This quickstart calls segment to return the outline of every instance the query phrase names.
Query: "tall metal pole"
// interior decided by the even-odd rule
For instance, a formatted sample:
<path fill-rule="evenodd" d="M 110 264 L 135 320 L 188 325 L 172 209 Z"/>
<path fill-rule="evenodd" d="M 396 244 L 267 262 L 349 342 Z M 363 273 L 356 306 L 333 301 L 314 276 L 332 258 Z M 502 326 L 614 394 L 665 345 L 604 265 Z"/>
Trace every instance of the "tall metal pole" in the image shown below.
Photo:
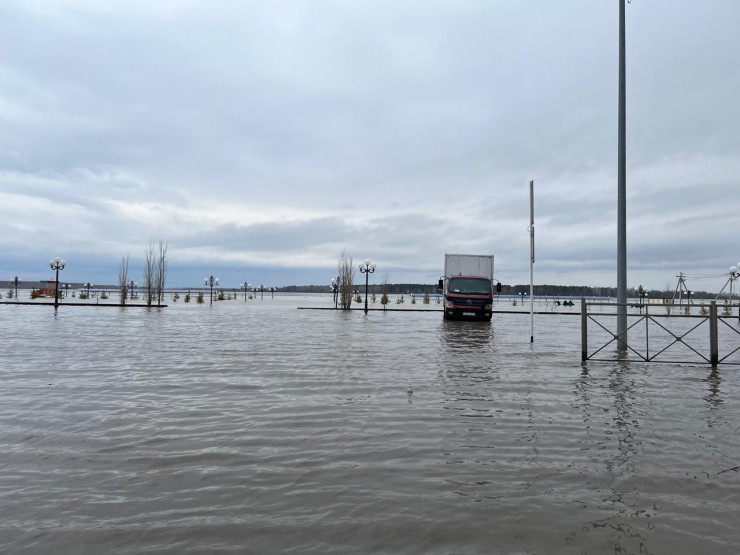
<path fill-rule="evenodd" d="M 588 337 L 587 328 L 588 322 L 587 307 L 586 303 L 585 298 L 581 297 L 581 329 L 582 351 L 582 361 L 588 360 Z"/>
<path fill-rule="evenodd" d="M 711 301 L 710 306 L 710 314 L 709 319 L 710 329 L 709 327 L 710 335 L 710 361 L 713 368 L 717 367 L 719 361 L 718 340 L 717 311 L 716 301 Z"/>
<path fill-rule="evenodd" d="M 529 229 L 530 235 L 530 245 L 531 249 L 530 256 L 530 332 L 530 343 L 533 343 L 534 339 L 533 326 L 534 304 L 533 275 L 533 267 L 535 260 L 535 239 L 534 216 L 534 202 L 533 181 L 530 181 L 530 225 Z"/>
<path fill-rule="evenodd" d="M 625 43 L 625 0 L 619 0 L 619 94 L 618 123 L 618 217 L 617 274 L 617 295 L 618 311 L 617 316 L 618 350 L 622 352 L 627 351 L 627 265 L 626 242 L 627 237 L 626 228 L 626 98 Z"/>

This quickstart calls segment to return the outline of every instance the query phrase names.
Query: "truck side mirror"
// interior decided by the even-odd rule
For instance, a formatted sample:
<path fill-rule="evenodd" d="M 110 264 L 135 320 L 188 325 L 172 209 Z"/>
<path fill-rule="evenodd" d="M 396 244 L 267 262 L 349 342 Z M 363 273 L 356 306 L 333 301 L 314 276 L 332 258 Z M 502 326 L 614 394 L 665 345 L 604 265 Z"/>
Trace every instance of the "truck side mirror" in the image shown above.
<path fill-rule="evenodd" d="M 502 288 L 501 282 L 497 282 L 496 287 L 496 292 L 501 294 Z"/>
<path fill-rule="evenodd" d="M 443 279 L 439 279 L 438 284 L 438 288 L 439 290 L 443 290 L 444 286 L 444 281 Z"/>

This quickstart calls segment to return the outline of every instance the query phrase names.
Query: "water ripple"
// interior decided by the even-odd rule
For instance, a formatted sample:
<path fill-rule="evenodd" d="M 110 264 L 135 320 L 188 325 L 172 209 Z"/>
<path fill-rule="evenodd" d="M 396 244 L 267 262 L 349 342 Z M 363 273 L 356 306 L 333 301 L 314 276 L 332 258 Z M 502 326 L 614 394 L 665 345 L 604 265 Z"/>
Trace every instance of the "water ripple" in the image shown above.
<path fill-rule="evenodd" d="M 37 307 L 2 309 L 4 329 L 15 330 L 1 362 L 0 417 L 0 551 L 17 553 L 243 552 L 592 553 L 738 552 L 740 544 L 734 518 L 740 508 L 739 374 L 722 369 L 713 372 L 703 366 L 626 363 L 580 363 L 578 318 L 551 315 L 537 321 L 548 328 L 531 347 L 526 317 L 500 314 L 491 325 L 441 321 L 439 314 L 302 311 L 266 303 L 178 304 L 164 310 L 122 311 L 66 307 L 55 316 Z"/>

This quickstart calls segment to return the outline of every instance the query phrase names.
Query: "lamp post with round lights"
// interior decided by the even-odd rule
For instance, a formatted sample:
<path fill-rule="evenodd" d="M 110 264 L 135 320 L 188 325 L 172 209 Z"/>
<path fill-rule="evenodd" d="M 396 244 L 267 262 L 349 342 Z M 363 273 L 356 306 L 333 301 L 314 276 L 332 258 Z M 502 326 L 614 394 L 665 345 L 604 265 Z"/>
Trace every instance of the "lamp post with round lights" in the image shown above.
<path fill-rule="evenodd" d="M 245 281 L 240 286 L 244 291 L 244 300 L 246 303 L 247 299 L 247 292 L 250 286 L 250 284 Z"/>
<path fill-rule="evenodd" d="M 69 289 L 70 289 L 71 285 L 68 283 L 67 283 L 63 285 L 64 291 L 64 298 L 67 298 Z"/>
<path fill-rule="evenodd" d="M 211 275 L 209 277 L 205 278 L 204 279 L 204 284 L 209 286 L 210 288 L 210 303 L 212 306 L 213 298 L 213 289 L 214 285 L 218 285 L 219 283 L 219 278 Z"/>
<path fill-rule="evenodd" d="M 740 275 L 740 262 L 738 265 L 734 265 L 729 268 L 729 275 L 730 273 L 729 282 L 730 288 L 729 297 L 730 303 L 732 302 L 733 288 L 733 283 Z"/>
<path fill-rule="evenodd" d="M 87 282 L 89 283 L 84 283 L 83 286 L 84 287 L 87 289 L 86 297 L 89 301 L 90 297 L 90 289 L 94 284 Z"/>
<path fill-rule="evenodd" d="M 59 279 L 59 271 L 64 269 L 67 262 L 58 257 L 56 257 L 49 261 L 50 268 L 56 272 L 55 281 L 55 290 L 54 305 L 56 309 L 58 306 L 58 297 L 59 293 L 58 289 Z"/>
<path fill-rule="evenodd" d="M 335 308 L 336 310 L 338 307 L 339 290 L 340 288 L 341 279 L 339 276 L 331 279 L 331 290 L 334 296 Z"/>
<path fill-rule="evenodd" d="M 374 273 L 376 268 L 376 264 L 371 262 L 368 258 L 364 262 L 359 264 L 358 266 L 361 272 L 365 274 L 366 279 L 365 290 L 365 302 L 364 311 L 366 315 L 368 312 L 368 294 L 369 274 Z"/>
<path fill-rule="evenodd" d="M 136 288 L 138 284 L 132 280 L 129 284 L 130 290 L 130 299 L 132 299 L 132 301 L 135 297 L 135 288 Z"/>
<path fill-rule="evenodd" d="M 12 286 L 13 284 L 15 288 L 15 300 L 17 303 L 18 299 L 18 286 L 21 281 L 16 275 L 11 282 Z"/>

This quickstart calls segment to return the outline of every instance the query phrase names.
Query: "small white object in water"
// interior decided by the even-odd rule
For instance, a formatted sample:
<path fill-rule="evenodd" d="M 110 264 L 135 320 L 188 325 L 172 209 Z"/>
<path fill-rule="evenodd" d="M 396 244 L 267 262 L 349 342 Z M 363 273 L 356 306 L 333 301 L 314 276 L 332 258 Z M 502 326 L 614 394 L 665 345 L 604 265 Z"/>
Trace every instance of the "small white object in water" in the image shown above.
<path fill-rule="evenodd" d="M 410 383 L 407 389 L 407 393 L 410 397 L 413 394 L 414 390 L 411 384 Z"/>

